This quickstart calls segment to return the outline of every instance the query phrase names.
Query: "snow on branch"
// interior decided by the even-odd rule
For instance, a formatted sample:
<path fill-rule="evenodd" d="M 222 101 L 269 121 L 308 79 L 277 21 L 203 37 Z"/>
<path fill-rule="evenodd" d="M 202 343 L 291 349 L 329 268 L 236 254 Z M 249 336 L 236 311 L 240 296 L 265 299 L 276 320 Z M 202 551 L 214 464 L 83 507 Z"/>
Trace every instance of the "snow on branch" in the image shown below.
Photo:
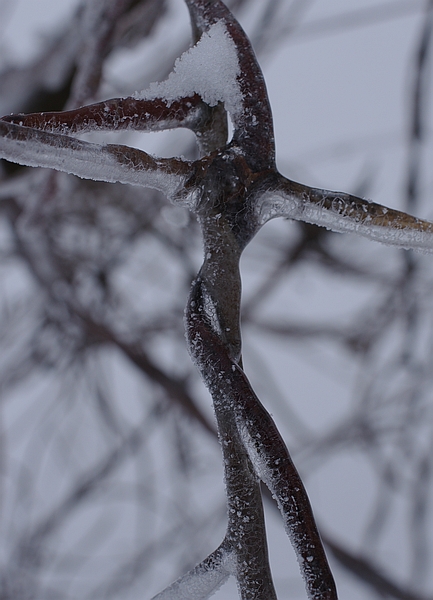
<path fill-rule="evenodd" d="M 234 120 L 238 119 L 242 99 L 237 80 L 240 73 L 240 69 L 236 49 L 232 40 L 228 35 L 225 25 L 222 21 L 218 21 L 210 27 L 208 31 L 203 34 L 197 44 L 184 53 L 176 62 L 173 71 L 165 81 L 151 84 L 149 88 L 135 95 L 138 99 L 152 100 L 159 98 L 164 98 L 170 102 L 198 94 L 208 106 L 215 106 L 220 102 L 224 103 L 225 109 L 230 112 Z"/>
<path fill-rule="evenodd" d="M 231 99 L 226 109 L 231 113 L 234 128 L 233 141 L 242 147 L 243 151 L 249 158 L 252 167 L 256 170 L 275 167 L 275 149 L 272 114 L 265 83 L 261 69 L 257 61 L 249 39 L 238 22 L 222 2 L 206 2 L 202 0 L 185 0 L 190 12 L 193 29 L 202 33 L 210 30 L 219 22 L 224 23 L 226 35 L 231 41 L 230 47 L 226 44 L 227 48 L 233 56 L 230 61 L 238 61 L 238 73 L 236 77 L 236 84 L 238 88 L 236 95 L 238 102 L 236 106 L 230 110 L 235 98 L 233 84 L 221 80 L 225 92 Z"/>

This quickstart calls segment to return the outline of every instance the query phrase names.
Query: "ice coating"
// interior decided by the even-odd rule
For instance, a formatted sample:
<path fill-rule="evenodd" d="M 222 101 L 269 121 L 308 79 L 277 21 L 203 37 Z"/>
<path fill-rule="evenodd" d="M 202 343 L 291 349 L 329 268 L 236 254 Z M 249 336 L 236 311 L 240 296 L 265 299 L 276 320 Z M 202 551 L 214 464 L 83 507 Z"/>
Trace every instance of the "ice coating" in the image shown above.
<path fill-rule="evenodd" d="M 347 215 L 342 215 L 335 211 L 331 211 L 323 207 L 319 207 L 311 204 L 306 204 L 302 209 L 302 221 L 322 226 L 334 232 L 347 233 L 356 233 L 373 241 L 377 241 L 383 244 L 429 253 L 433 253 L 433 227 L 429 228 L 424 227 L 425 222 L 414 218 L 412 223 L 402 226 L 398 221 L 394 222 L 390 219 L 385 225 L 377 225 L 369 215 L 362 221 Z"/>
<path fill-rule="evenodd" d="M 152 598 L 152 600 L 202 600 L 211 597 L 223 585 L 230 575 L 233 568 L 233 556 L 231 552 L 224 548 L 223 544 L 212 553 L 208 558 L 186 574 L 182 576 L 171 585 Z"/>
<path fill-rule="evenodd" d="M 338 194 L 324 190 L 308 190 L 307 186 L 302 186 L 305 190 L 302 197 L 297 193 L 289 193 L 282 185 L 281 189 L 264 192 L 256 209 L 258 221 L 261 225 L 274 218 L 284 217 L 309 223 L 320 226 L 337 233 L 355 233 L 371 240 L 405 249 L 411 249 L 425 253 L 433 253 L 433 223 L 412 216 L 402 212 L 342 193 Z M 310 200 L 310 192 L 314 192 L 316 196 L 322 195 L 321 199 Z"/>
<path fill-rule="evenodd" d="M 198 573 L 194 572 L 189 573 L 152 598 L 152 600 L 200 600 L 211 597 L 225 582 L 229 578 L 229 573 L 224 571 L 209 570 Z"/>
<path fill-rule="evenodd" d="M 173 200 L 185 181 L 182 171 L 189 164 L 177 159 L 176 164 L 179 169 L 173 168 L 173 160 L 155 159 L 143 152 L 129 147 L 110 144 L 104 146 L 74 139 L 66 136 L 44 132 L 0 121 L 0 137 L 0 157 L 26 166 L 51 168 L 78 176 L 82 178 L 113 183 L 118 182 L 158 189 Z"/>
<path fill-rule="evenodd" d="M 211 107 L 223 102 L 227 111 L 236 118 L 242 99 L 237 79 L 240 74 L 240 69 L 235 45 L 227 32 L 226 27 L 223 21 L 218 21 L 210 27 L 208 31 L 203 34 L 199 41 L 176 61 L 173 71 L 165 81 L 151 84 L 146 90 L 135 94 L 136 98 L 151 100 L 160 97 L 173 101 L 183 97 L 187 97 L 196 93 Z"/>
<path fill-rule="evenodd" d="M 214 188 L 215 200 L 220 183 L 231 183 L 236 190 L 237 175 L 242 173 L 246 191 L 250 183 L 249 175 L 274 168 L 272 161 L 273 143 L 263 143 L 272 139 L 272 116 L 263 110 L 265 93 L 259 99 L 255 93 L 261 80 L 259 71 L 252 69 L 246 58 L 245 45 L 238 45 L 239 63 L 234 43 L 222 21 L 217 21 L 195 46 L 176 62 L 174 73 L 163 83 L 155 83 L 144 94 L 151 104 L 157 97 L 167 98 L 175 115 L 175 99 L 198 94 L 209 106 L 222 102 L 235 118 L 243 110 L 242 121 L 235 119 L 236 144 L 228 158 L 245 164 L 242 170 L 232 172 L 234 178 L 205 179 L 213 158 L 206 157 L 188 182 L 197 185 L 197 193 L 201 200 L 200 185 Z M 235 320 L 226 322 L 221 318 L 227 305 L 237 306 L 241 300 L 232 301 L 229 295 L 234 278 L 227 278 L 227 259 L 238 254 L 230 234 L 233 223 L 232 214 L 225 207 L 215 216 L 210 201 L 206 220 L 227 221 L 227 227 L 209 227 L 209 239 L 215 232 L 215 242 L 206 253 L 206 285 L 202 285 L 202 314 L 211 335 L 220 340 L 219 353 L 226 361 L 226 367 L 213 369 L 199 355 L 210 354 L 209 339 L 196 335 L 189 340 L 192 356 L 207 382 L 220 412 L 236 411 L 237 424 L 243 444 L 257 473 L 277 498 L 288 532 L 301 551 L 303 542 L 308 539 L 304 526 L 307 519 L 297 518 L 296 507 L 306 504 L 299 494 L 299 486 L 288 487 L 281 463 L 285 455 L 275 453 L 263 432 L 259 419 L 255 422 L 249 420 L 234 401 L 238 390 L 242 400 L 250 391 L 237 363 L 227 361 L 227 357 L 240 359 L 240 342 L 236 347 L 228 333 L 238 326 Z M 28 154 L 21 138 L 8 138 L 7 147 L 16 160 L 25 164 L 50 166 L 85 177 L 157 187 L 173 199 L 186 176 L 164 170 L 164 163 L 145 156 L 133 150 L 112 146 L 105 147 L 71 142 L 69 138 L 53 138 L 28 136 Z M 335 231 L 352 231 L 388 243 L 411 245 L 402 239 L 409 234 L 419 246 L 423 236 L 431 236 L 432 231 L 421 227 L 421 222 L 394 221 L 395 227 L 382 206 L 381 225 L 377 224 L 378 219 L 361 200 L 346 200 L 343 195 L 319 191 L 324 203 L 308 201 L 309 195 L 297 186 L 297 193 L 290 196 L 282 189 L 279 200 L 270 199 L 266 219 L 278 216 L 293 218 L 324 226 Z M 209 569 L 194 570 L 157 597 L 162 598 L 207 598 L 225 579 L 227 572 L 212 563 Z M 239 544 L 233 554 L 242 551 L 249 538 L 246 528 L 251 516 L 243 507 L 233 485 L 227 484 L 227 494 L 229 499 L 231 532 L 236 533 Z M 314 546 L 308 546 L 299 562 L 308 581 L 312 581 L 308 565 L 315 562 Z M 216 6 L 218 0 L 190 0 L 190 4 Z M 257 162 L 256 155 L 268 153 L 271 159 Z M 255 223 L 246 220 L 238 222 L 254 231 Z M 173 126 L 176 122 L 174 115 L 171 120 L 153 122 Z M 243 487 L 247 489 L 249 473 L 245 469 Z M 252 409 L 259 404 L 250 393 Z M 234 461 L 224 458 L 228 471 Z M 224 444 L 229 445 L 229 431 L 224 438 Z M 238 78 L 242 77 L 243 99 Z M 232 455 L 242 457 L 242 453 L 236 450 Z M 191 316 L 199 320 L 200 311 Z M 233 478 L 235 485 L 243 480 Z M 324 598 L 321 592 L 313 598 Z M 275 174 L 268 181 L 275 183 Z M 256 539 L 264 539 L 257 532 Z M 193 210 L 199 204 L 191 203 Z M 233 252 L 225 250 L 233 246 Z"/>

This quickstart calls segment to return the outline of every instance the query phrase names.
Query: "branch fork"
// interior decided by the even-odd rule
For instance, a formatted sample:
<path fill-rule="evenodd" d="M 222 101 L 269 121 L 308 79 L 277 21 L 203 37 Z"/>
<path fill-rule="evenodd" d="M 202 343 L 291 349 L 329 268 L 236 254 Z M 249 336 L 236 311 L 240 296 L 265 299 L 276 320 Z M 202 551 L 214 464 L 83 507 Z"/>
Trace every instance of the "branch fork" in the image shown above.
<path fill-rule="evenodd" d="M 190 12 L 195 45 L 179 62 L 200 59 L 200 40 L 211 33 L 227 54 L 226 59 L 237 65 L 235 79 L 226 83 L 221 73 L 218 101 L 209 101 L 204 80 L 193 93 L 182 94 L 184 83 L 174 76 L 137 97 L 111 99 L 63 112 L 7 116 L 0 120 L 0 156 L 20 164 L 47 167 L 90 179 L 156 188 L 174 202 L 186 206 L 197 215 L 202 227 L 205 259 L 194 282 L 185 313 L 188 349 L 212 396 L 224 461 L 228 514 L 227 534 L 221 545 L 198 566 L 154 598 L 206 598 L 232 574 L 236 577 L 241 599 L 276 599 L 269 565 L 260 481 L 268 487 L 279 507 L 288 534 L 295 549 L 310 600 L 336 600 L 337 593 L 306 492 L 274 421 L 256 396 L 243 370 L 240 324 L 241 279 L 238 262 L 245 247 L 268 220 L 278 217 L 297 219 L 342 232 L 354 232 L 377 241 L 433 252 L 433 224 L 348 194 L 316 189 L 288 180 L 276 170 L 272 116 L 264 79 L 249 41 L 238 22 L 220 0 L 185 0 Z M 155 158 L 140 150 L 117 144 L 99 145 L 79 140 L 72 136 L 91 131 L 157 131 L 185 126 L 195 132 L 201 156 L 197 161 Z M 230 107 L 234 131 L 232 140 L 228 142 L 227 112 Z"/>

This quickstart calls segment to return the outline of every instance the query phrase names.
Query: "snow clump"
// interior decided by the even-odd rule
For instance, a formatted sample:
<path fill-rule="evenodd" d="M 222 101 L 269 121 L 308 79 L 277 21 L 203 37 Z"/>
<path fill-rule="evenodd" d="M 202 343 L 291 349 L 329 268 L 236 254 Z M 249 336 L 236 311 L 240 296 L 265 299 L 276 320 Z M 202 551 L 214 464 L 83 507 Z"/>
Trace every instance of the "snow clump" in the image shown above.
<path fill-rule="evenodd" d="M 197 43 L 177 59 L 173 71 L 165 81 L 150 84 L 149 88 L 141 92 L 135 94 L 135 98 L 150 100 L 161 98 L 171 101 L 197 94 L 210 106 L 216 106 L 220 101 L 224 103 L 225 108 L 235 120 L 240 108 L 242 97 L 238 82 L 240 70 L 235 44 L 229 35 L 223 21 L 218 21 L 205 32 Z"/>

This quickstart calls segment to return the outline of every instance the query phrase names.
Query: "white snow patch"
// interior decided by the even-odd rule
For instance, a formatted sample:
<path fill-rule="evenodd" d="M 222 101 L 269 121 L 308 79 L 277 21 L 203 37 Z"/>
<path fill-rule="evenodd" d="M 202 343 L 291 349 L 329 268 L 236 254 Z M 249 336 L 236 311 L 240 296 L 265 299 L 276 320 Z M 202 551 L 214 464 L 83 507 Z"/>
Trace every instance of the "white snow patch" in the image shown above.
<path fill-rule="evenodd" d="M 169 101 L 173 101 L 183 97 L 187 97 L 197 93 L 210 107 L 223 102 L 227 111 L 235 118 L 240 109 L 242 97 L 237 78 L 241 74 L 235 44 L 228 34 L 223 21 L 219 21 L 210 27 L 209 31 L 204 33 L 197 44 L 184 53 L 176 62 L 173 71 L 165 81 L 151 84 L 146 90 L 135 94 L 136 98 L 150 100 L 163 97 Z"/>

